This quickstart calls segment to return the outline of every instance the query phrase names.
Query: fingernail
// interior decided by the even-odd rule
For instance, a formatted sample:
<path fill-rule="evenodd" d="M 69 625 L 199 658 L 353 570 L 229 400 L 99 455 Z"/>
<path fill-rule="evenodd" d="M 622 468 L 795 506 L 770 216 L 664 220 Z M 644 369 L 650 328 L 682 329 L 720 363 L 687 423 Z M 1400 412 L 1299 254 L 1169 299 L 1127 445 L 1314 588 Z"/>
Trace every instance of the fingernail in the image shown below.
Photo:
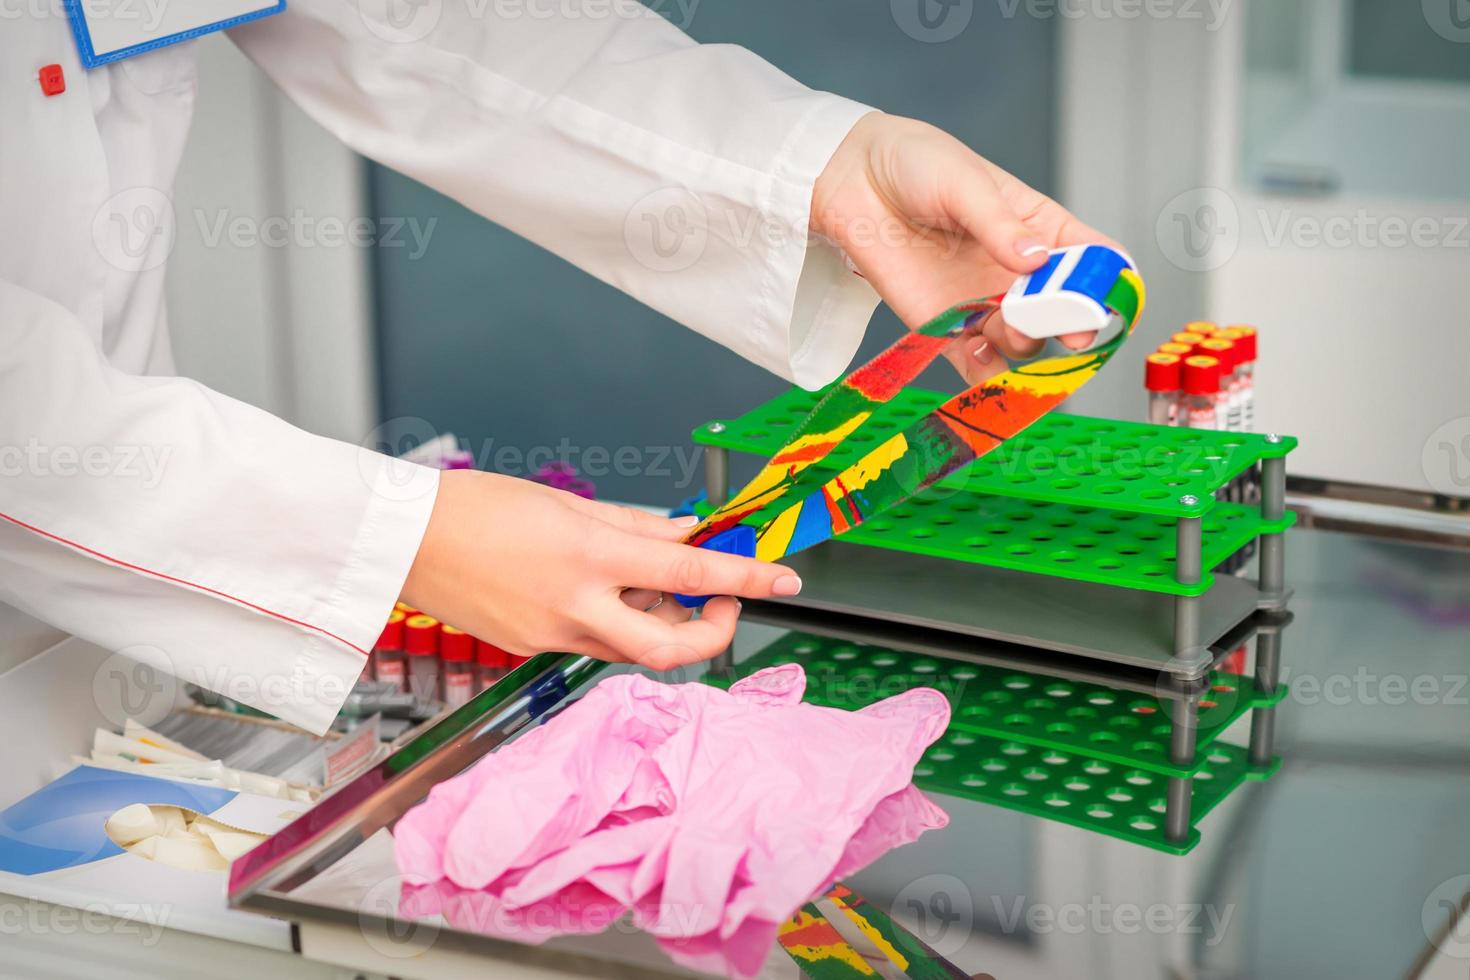
<path fill-rule="evenodd" d="M 977 361 L 983 365 L 989 365 L 994 361 L 995 353 L 988 341 L 974 350 L 973 355 Z"/>
<path fill-rule="evenodd" d="M 777 579 L 773 586 L 773 594 L 780 596 L 793 596 L 800 592 L 802 585 L 801 579 L 795 575 L 786 575 Z"/>
<path fill-rule="evenodd" d="M 701 519 L 695 515 L 685 515 L 672 520 L 677 526 L 686 527 L 691 527 L 697 525 Z"/>
<path fill-rule="evenodd" d="M 1023 257 L 1029 258 L 1034 255 L 1047 252 L 1048 250 L 1046 246 L 1038 241 L 1030 238 L 1024 238 L 1017 241 L 1014 246 L 1017 252 Z"/>

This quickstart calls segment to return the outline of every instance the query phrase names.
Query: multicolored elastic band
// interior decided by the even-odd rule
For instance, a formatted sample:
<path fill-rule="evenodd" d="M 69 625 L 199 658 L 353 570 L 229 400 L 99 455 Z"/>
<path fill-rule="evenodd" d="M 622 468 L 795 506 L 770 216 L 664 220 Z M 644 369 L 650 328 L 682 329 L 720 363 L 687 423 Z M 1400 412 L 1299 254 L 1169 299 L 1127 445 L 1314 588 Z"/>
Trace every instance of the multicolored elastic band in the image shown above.
<path fill-rule="evenodd" d="M 684 538 L 686 544 L 773 561 L 839 535 L 956 472 L 1031 425 L 1092 379 L 1130 336 L 1144 305 L 1145 288 L 1132 262 L 1120 252 L 1099 244 L 1058 249 L 1037 272 L 1020 278 L 1005 295 L 952 308 L 906 336 L 832 388 L 797 427 L 791 439 L 747 486 L 707 517 Z M 956 395 L 833 476 L 830 469 L 814 468 L 972 325 L 999 307 L 1012 326 L 1038 325 L 1037 336 L 1056 335 L 1059 321 L 1074 323 L 1078 331 L 1096 330 L 1110 312 L 1120 317 L 1125 327 L 1115 337 L 1090 350 L 1040 359 L 1011 369 Z M 758 512 L 780 506 L 773 517 L 757 527 L 743 523 Z M 680 597 L 684 605 L 699 605 L 706 597 Z"/>

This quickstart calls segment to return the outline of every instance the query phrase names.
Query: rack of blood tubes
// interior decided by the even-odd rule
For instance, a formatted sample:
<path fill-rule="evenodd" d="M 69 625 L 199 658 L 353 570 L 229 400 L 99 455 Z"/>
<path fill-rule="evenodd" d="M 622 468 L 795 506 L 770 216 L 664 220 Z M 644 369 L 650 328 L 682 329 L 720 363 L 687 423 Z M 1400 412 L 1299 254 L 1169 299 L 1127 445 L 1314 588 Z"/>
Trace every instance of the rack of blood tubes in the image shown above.
<path fill-rule="evenodd" d="M 1222 327 L 1210 322 L 1198 321 L 1189 323 L 1145 358 L 1145 387 L 1147 394 L 1147 420 L 1154 424 L 1244 432 L 1254 431 L 1254 370 L 1257 353 L 1257 330 L 1241 323 Z M 1255 504 L 1259 499 L 1259 474 L 1253 470 L 1236 478 L 1218 492 L 1222 500 Z M 1222 564 L 1221 571 L 1240 572 L 1254 551 L 1254 543 Z"/>
<path fill-rule="evenodd" d="M 421 701 L 441 703 L 450 708 L 458 707 L 530 658 L 513 655 L 486 641 L 478 639 L 400 602 L 391 613 L 371 657 L 373 680 L 412 694 Z"/>
<path fill-rule="evenodd" d="M 1252 431 L 1254 422 L 1254 369 L 1256 357 L 1256 329 L 1245 325 L 1218 326 L 1207 322 L 1192 322 L 1145 358 L 1145 387 L 1148 393 L 1148 420 L 1154 423 L 1231 431 Z"/>

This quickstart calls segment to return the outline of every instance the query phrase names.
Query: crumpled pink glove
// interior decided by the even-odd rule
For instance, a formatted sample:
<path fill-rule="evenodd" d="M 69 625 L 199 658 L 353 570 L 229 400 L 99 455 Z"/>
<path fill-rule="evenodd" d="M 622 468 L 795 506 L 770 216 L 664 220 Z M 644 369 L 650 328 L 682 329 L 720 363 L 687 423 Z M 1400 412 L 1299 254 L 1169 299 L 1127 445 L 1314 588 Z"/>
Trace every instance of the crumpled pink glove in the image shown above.
<path fill-rule="evenodd" d="M 559 933 L 598 931 L 627 909 L 678 963 L 700 969 L 752 976 L 766 959 L 780 923 L 805 901 L 888 850 L 948 821 L 911 783 L 913 766 L 949 723 L 949 702 L 935 690 L 916 689 L 853 713 L 803 704 L 805 676 L 799 664 L 761 670 L 724 691 L 701 684 L 664 685 L 633 674 L 610 678 L 551 722 L 488 757 L 470 771 L 441 785 L 394 829 L 400 870 L 421 887 L 404 896 L 404 915 L 443 913 L 451 922 L 536 943 Z"/>

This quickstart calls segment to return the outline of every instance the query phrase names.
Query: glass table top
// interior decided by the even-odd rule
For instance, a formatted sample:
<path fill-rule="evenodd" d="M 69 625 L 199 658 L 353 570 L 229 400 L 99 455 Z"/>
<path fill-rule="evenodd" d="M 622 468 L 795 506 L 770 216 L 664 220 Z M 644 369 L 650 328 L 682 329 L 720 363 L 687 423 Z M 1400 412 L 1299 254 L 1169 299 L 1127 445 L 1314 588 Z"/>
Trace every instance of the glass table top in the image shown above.
<path fill-rule="evenodd" d="M 845 882 L 968 974 L 1007 978 L 1380 978 L 1410 975 L 1452 907 L 1470 890 L 1470 555 L 1314 530 L 1300 530 L 1286 539 L 1294 621 L 1282 638 L 1283 677 L 1290 689 L 1276 712 L 1276 749 L 1283 766 L 1270 780 L 1242 784 L 1199 822 L 1199 845 L 1181 857 L 1000 806 L 930 793 L 950 817 L 949 825 L 889 854 Z M 246 905 L 308 925 L 316 920 L 348 926 L 388 957 L 444 950 L 500 962 L 527 962 L 607 976 L 683 975 L 643 934 L 621 922 L 599 936 L 553 939 L 537 949 L 472 934 L 495 931 L 490 923 L 407 922 L 397 917 L 399 889 L 388 836 L 393 820 L 421 797 L 432 779 L 388 781 L 382 777 L 335 812 L 353 814 L 355 832 L 278 848 L 293 868 L 237 873 L 231 889 Z M 485 750 L 464 748 L 494 726 L 479 720 L 460 734 L 400 755 L 399 770 L 438 765 L 434 780 L 451 774 Z M 583 667 L 567 684 L 533 678 L 540 701 L 562 703 L 616 668 Z M 733 647 L 737 663 L 785 634 L 785 629 L 746 618 Z M 792 962 L 775 949 L 766 967 L 768 976 L 799 976 Z M 696 682 L 703 667 L 663 676 L 669 682 Z M 1245 744 L 1244 718 L 1219 739 Z"/>

